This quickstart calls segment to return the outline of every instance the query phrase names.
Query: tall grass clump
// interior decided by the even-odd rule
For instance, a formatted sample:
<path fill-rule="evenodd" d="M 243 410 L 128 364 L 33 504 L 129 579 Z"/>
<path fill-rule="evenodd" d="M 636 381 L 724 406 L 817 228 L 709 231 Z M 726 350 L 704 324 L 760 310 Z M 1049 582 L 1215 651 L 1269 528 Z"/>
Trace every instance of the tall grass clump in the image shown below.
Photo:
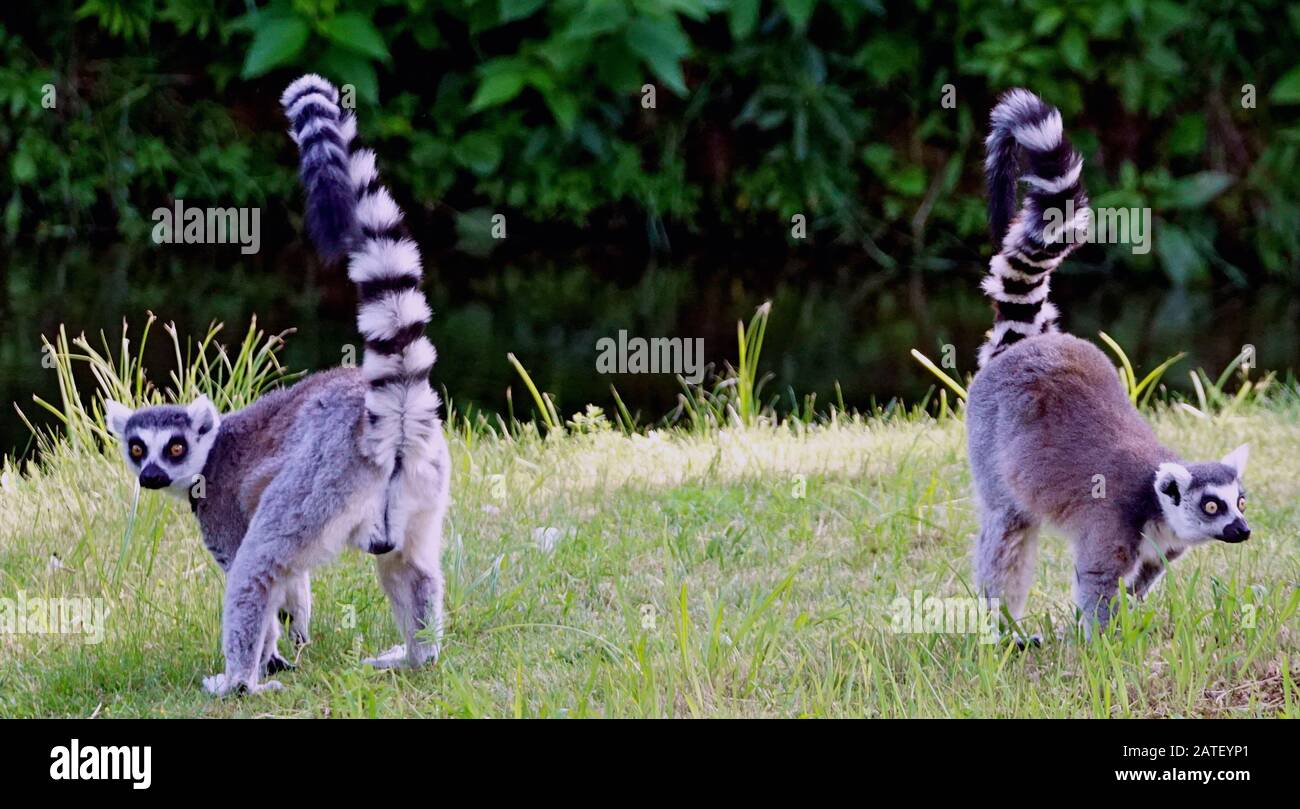
<path fill-rule="evenodd" d="M 1104 332 L 1099 332 L 1099 337 L 1120 362 L 1116 369 L 1121 384 L 1131 402 L 1138 408 L 1147 409 L 1160 399 L 1153 398 L 1158 389 L 1163 391 L 1163 400 L 1202 418 L 1230 415 L 1245 403 L 1262 403 L 1276 378 L 1276 372 L 1269 372 L 1256 381 L 1249 378 L 1253 356 L 1251 348 L 1244 350 L 1213 380 L 1204 369 L 1199 368 L 1189 373 L 1196 398 L 1196 405 L 1187 402 L 1178 394 L 1163 388 L 1159 383 L 1171 367 L 1186 356 L 1186 352 L 1181 352 L 1165 359 L 1140 379 L 1126 352 L 1116 340 Z M 910 353 L 915 360 L 934 375 L 942 385 L 964 402 L 967 397 L 967 388 L 943 370 L 928 357 L 917 349 L 912 349 Z M 948 414 L 946 390 L 940 388 L 939 417 Z M 1241 379 L 1235 393 L 1228 393 L 1227 387 L 1235 371 Z M 967 376 L 967 387 L 972 378 Z"/>
<path fill-rule="evenodd" d="M 104 399 L 112 399 L 131 407 L 191 401 L 201 395 L 207 395 L 222 413 L 245 407 L 269 390 L 296 379 L 302 373 L 289 373 L 277 356 L 289 331 L 271 335 L 258 328 L 255 316 L 239 342 L 229 348 L 215 341 L 224 325 L 213 322 L 201 339 L 181 338 L 173 322 L 162 327 L 171 343 L 176 367 L 167 374 L 168 383 L 160 386 L 150 379 L 144 364 L 144 353 L 157 317 L 150 311 L 137 344 L 133 346 L 125 319 L 120 337 L 113 345 L 101 330 L 98 348 L 83 334 L 70 339 L 62 324 L 52 343 L 42 337 L 43 350 L 58 380 L 59 400 L 53 403 L 33 395 L 34 404 L 51 414 L 62 427 L 62 436 L 74 449 L 91 448 L 112 440 L 104 421 Z M 48 449 L 60 436 L 36 429 L 16 405 L 19 415 L 36 437 L 40 448 Z M 88 369 L 95 387 L 84 395 L 79 380 Z"/>
<path fill-rule="evenodd" d="M 681 377 L 677 377 L 684 390 L 679 395 L 679 406 L 669 417 L 673 420 L 684 418 L 695 431 L 702 432 L 728 425 L 754 426 L 763 421 L 776 422 L 774 401 L 766 404 L 762 401 L 762 389 L 772 378 L 772 373 L 760 374 L 759 363 L 771 308 L 770 300 L 759 306 L 747 325 L 737 321 L 738 360 L 736 366 L 726 363 L 721 373 L 713 374 L 709 384 L 692 387 Z"/>

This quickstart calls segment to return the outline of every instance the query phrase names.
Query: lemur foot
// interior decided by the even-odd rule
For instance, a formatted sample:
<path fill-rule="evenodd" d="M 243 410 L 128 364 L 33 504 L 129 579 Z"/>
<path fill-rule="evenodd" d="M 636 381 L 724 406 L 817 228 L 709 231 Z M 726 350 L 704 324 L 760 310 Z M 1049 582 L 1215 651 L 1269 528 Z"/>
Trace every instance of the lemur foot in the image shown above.
<path fill-rule="evenodd" d="M 237 695 L 254 694 L 264 691 L 280 690 L 284 687 L 282 683 L 274 680 L 269 680 L 251 685 L 241 680 L 229 678 L 226 674 L 222 673 L 203 678 L 203 686 L 206 691 L 214 696 L 221 697 L 233 694 Z"/>
<path fill-rule="evenodd" d="M 292 614 L 285 610 L 281 609 L 278 614 L 278 620 L 287 626 L 287 631 L 294 646 L 299 649 L 310 642 L 306 630 L 302 628 L 293 619 Z"/>
<path fill-rule="evenodd" d="M 406 644 L 399 644 L 374 657 L 363 659 L 362 663 L 378 669 L 401 668 L 415 668 L 427 663 L 436 662 L 439 654 L 439 647 L 435 645 L 422 643 L 417 646 L 416 652 L 413 656 L 408 652 Z"/>
<path fill-rule="evenodd" d="M 378 669 L 399 668 L 408 664 L 405 644 L 399 644 L 374 657 L 366 658 L 361 662 Z"/>
<path fill-rule="evenodd" d="M 360 544 L 361 549 L 373 555 L 382 555 L 391 552 L 397 546 L 390 539 L 388 535 L 380 524 L 373 524 L 367 536 Z"/>
<path fill-rule="evenodd" d="M 1032 635 L 1026 636 L 1017 633 L 1014 637 L 1014 642 L 1018 650 L 1023 652 L 1030 648 L 1040 648 L 1043 644 L 1043 638 L 1041 634 L 1036 633 Z"/>
<path fill-rule="evenodd" d="M 264 671 L 265 675 L 271 675 L 283 671 L 290 671 L 295 670 L 296 666 L 283 657 L 278 652 L 272 654 L 265 664 Z"/>

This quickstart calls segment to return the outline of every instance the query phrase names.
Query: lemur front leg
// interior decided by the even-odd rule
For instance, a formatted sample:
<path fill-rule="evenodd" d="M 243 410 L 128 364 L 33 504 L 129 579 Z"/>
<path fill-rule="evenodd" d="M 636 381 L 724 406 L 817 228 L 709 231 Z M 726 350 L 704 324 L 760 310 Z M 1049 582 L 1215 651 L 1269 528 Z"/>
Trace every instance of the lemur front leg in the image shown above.
<path fill-rule="evenodd" d="M 265 654 L 267 642 L 274 643 L 278 634 L 273 615 L 275 609 L 282 601 L 284 584 L 289 572 L 283 560 L 278 558 L 266 536 L 255 531 L 256 520 L 229 571 L 223 609 L 223 651 L 226 661 L 225 672 L 203 679 L 205 690 L 217 696 L 244 692 L 255 693 L 263 690 L 282 688 L 281 684 L 272 679 L 259 684 L 259 676 L 269 659 Z"/>
<path fill-rule="evenodd" d="M 1075 597 L 1086 639 L 1090 640 L 1095 626 L 1105 630 L 1112 616 L 1112 601 L 1120 592 L 1120 587 L 1135 564 L 1137 555 L 1135 547 L 1124 527 L 1105 521 L 1089 527 L 1074 543 L 1075 565 Z"/>
<path fill-rule="evenodd" d="M 1140 599 L 1144 598 L 1147 593 L 1160 579 L 1166 571 L 1169 563 L 1181 555 L 1181 550 L 1173 549 L 1166 552 L 1164 559 L 1143 559 L 1125 580 L 1127 591 L 1132 595 Z"/>

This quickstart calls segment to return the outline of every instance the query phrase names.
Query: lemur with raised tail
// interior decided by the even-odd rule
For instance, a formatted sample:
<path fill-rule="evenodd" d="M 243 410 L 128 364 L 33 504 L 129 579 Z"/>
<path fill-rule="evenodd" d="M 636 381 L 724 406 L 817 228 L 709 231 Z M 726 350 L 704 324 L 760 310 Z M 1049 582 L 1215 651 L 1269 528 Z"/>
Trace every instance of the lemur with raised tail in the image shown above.
<path fill-rule="evenodd" d="M 1243 481 L 1249 446 L 1241 446 L 1217 462 L 1188 463 L 1159 442 L 1122 387 L 1115 368 L 1094 344 L 1057 331 L 1057 310 L 1048 299 L 1050 274 L 1088 235 L 1090 213 L 1081 175 L 1083 161 L 1063 133 L 1060 111 L 1023 88 L 1006 92 L 992 112 L 985 167 L 989 198 L 989 222 L 996 253 L 982 287 L 994 303 L 995 322 L 979 352 L 980 368 L 970 387 L 966 411 L 969 456 L 981 522 L 974 549 L 975 577 L 981 596 L 999 600 L 1014 623 L 1017 642 L 1038 641 L 1021 635 L 1018 628 L 1034 573 L 1040 524 L 1048 520 L 1072 539 L 1075 564 L 1075 600 L 1089 638 L 1094 624 L 1106 626 L 1120 585 L 1140 598 L 1185 549 L 1215 539 L 1236 544 L 1250 537 Z M 1017 181 L 1027 186 L 1017 212 Z"/>
<path fill-rule="evenodd" d="M 424 333 L 432 314 L 419 287 L 423 272 L 418 247 L 404 232 L 401 212 L 379 180 L 373 150 L 352 148 L 357 119 L 340 109 L 337 89 L 322 77 L 308 74 L 291 83 L 280 98 L 301 156 L 300 175 L 306 190 L 306 227 L 326 260 L 348 254 L 348 277 L 355 283 L 359 300 L 358 327 L 366 343 L 362 367 L 323 371 L 224 416 L 204 397 L 188 405 L 149 406 L 136 410 L 106 401 L 106 425 L 120 440 L 127 465 L 144 486 L 189 498 L 208 549 L 227 575 L 221 632 L 226 671 L 204 679 L 205 688 L 216 695 L 281 687 L 278 682 L 258 679 L 287 665 L 277 652 L 280 607 L 287 613 L 295 640 L 305 642 L 310 610 L 309 569 L 334 557 L 347 545 L 375 554 L 379 578 L 406 642 L 366 662 L 379 667 L 419 665 L 436 658 L 442 626 L 443 577 L 440 563 L 443 523 L 449 500 L 450 462 L 439 414 L 440 403 L 428 380 L 437 354 Z M 201 475 L 203 498 L 189 494 Z"/>

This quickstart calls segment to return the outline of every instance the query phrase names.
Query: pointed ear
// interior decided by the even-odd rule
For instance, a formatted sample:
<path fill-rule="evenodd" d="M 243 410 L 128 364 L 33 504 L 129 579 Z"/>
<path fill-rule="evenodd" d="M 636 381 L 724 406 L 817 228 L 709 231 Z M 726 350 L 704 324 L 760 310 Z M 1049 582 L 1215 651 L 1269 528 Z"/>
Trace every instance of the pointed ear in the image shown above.
<path fill-rule="evenodd" d="M 1168 462 L 1160 464 L 1157 470 L 1154 485 L 1158 497 L 1168 501 L 1175 507 L 1179 506 L 1191 482 L 1191 474 L 1185 467 L 1176 463 Z"/>
<path fill-rule="evenodd" d="M 1221 463 L 1235 469 L 1239 479 L 1245 474 L 1249 453 L 1249 444 L 1243 444 L 1221 459 Z"/>
<path fill-rule="evenodd" d="M 220 416 L 216 408 L 206 396 L 201 396 L 185 408 L 193 429 L 200 435 L 205 435 L 216 428 L 220 421 Z"/>
<path fill-rule="evenodd" d="M 105 399 L 104 403 L 105 413 L 105 424 L 108 430 L 120 439 L 124 437 L 125 426 L 134 411 L 122 404 L 115 401 Z"/>

